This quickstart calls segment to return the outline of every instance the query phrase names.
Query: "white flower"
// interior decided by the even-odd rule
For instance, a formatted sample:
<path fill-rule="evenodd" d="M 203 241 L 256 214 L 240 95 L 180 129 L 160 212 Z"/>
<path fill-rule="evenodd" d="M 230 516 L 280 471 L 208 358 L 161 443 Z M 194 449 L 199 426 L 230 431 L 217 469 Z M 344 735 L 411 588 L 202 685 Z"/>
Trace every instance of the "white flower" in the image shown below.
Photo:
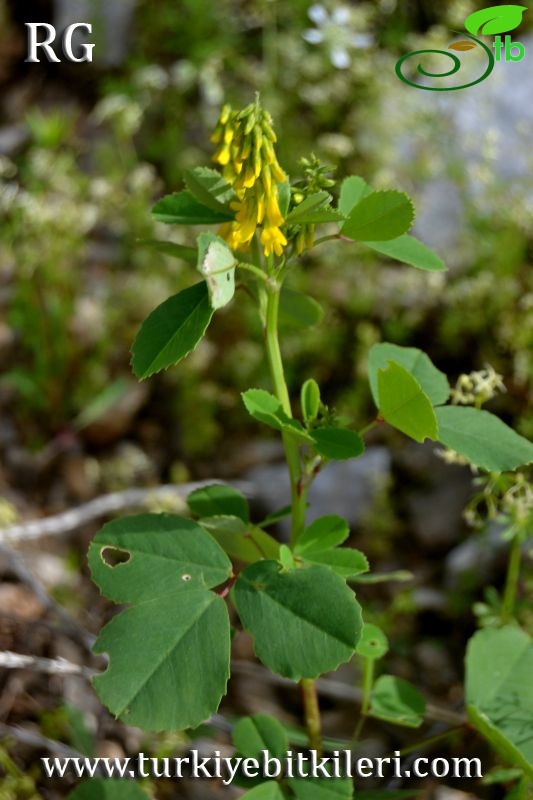
<path fill-rule="evenodd" d="M 350 7 L 342 5 L 334 9 L 331 14 L 321 4 L 313 4 L 308 11 L 308 16 L 316 27 L 305 30 L 302 35 L 305 41 L 312 45 L 319 45 L 323 44 L 326 48 L 332 65 L 339 69 L 346 69 L 352 64 L 350 50 L 365 49 L 371 46 L 373 42 L 372 34 L 358 32 L 354 32 L 354 20 Z"/>

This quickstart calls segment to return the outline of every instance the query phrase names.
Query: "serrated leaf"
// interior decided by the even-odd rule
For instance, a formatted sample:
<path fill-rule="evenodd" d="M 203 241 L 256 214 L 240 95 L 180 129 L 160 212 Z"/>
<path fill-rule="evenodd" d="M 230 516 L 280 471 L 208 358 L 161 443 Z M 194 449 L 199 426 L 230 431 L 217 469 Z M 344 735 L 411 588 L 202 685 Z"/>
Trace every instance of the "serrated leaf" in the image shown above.
<path fill-rule="evenodd" d="M 203 281 L 169 298 L 154 310 L 143 323 L 132 347 L 132 367 L 135 375 L 142 380 L 153 374 L 178 363 L 194 349 L 203 337 L 213 314 L 206 283 Z"/>
<path fill-rule="evenodd" d="M 255 787 L 251 790 L 242 796 L 241 800 L 285 800 L 285 796 L 278 782 L 274 781 L 269 781 Z"/>
<path fill-rule="evenodd" d="M 139 602 L 173 592 L 181 588 L 189 590 L 200 588 L 210 588 L 221 584 L 230 577 L 232 569 L 231 563 L 219 545 L 196 523 L 188 519 L 168 514 L 143 514 L 114 520 L 106 524 L 92 540 L 88 553 L 88 561 L 93 580 L 107 597 L 117 602 Z M 112 567 L 106 554 L 117 550 L 129 556 L 125 562 Z"/>
<path fill-rule="evenodd" d="M 302 385 L 300 397 L 301 401 L 302 415 L 306 423 L 309 423 L 315 420 L 319 413 L 321 398 L 320 389 L 316 381 L 312 379 L 309 379 Z"/>
<path fill-rule="evenodd" d="M 263 390 L 257 389 L 250 389 L 242 394 L 244 404 L 248 412 L 252 417 L 269 426 L 284 433 L 288 433 L 295 436 L 302 441 L 310 443 L 313 441 L 301 424 L 296 420 L 289 417 L 284 411 L 280 403 L 275 396 Z"/>
<path fill-rule="evenodd" d="M 180 259 L 192 264 L 196 263 L 197 259 L 197 252 L 196 248 L 185 246 L 174 242 L 161 240 L 149 239 L 136 240 L 136 244 L 148 247 L 169 256 Z"/>
<path fill-rule="evenodd" d="M 350 779 L 328 778 L 321 779 L 311 778 L 294 778 L 287 781 L 297 800 L 351 800 L 354 796 L 353 784 Z"/>
<path fill-rule="evenodd" d="M 220 173 L 215 170 L 204 167 L 196 167 L 185 172 L 185 181 L 189 190 L 196 200 L 203 205 L 218 213 L 233 215 L 228 203 L 235 197 L 235 194 L 231 186 Z"/>
<path fill-rule="evenodd" d="M 386 369 L 390 360 L 401 366 L 411 374 L 418 382 L 433 405 L 440 405 L 448 401 L 450 393 L 450 387 L 446 375 L 437 369 L 426 354 L 417 348 L 403 347 L 388 343 L 377 343 L 369 350 L 368 365 L 369 381 L 374 401 L 379 408 L 378 381 L 378 373 L 380 369 Z"/>
<path fill-rule="evenodd" d="M 253 758 L 258 759 L 262 757 L 262 751 L 268 751 L 271 757 L 282 759 L 286 754 L 289 748 L 288 736 L 286 730 L 278 720 L 271 716 L 261 714 L 240 719 L 234 727 L 232 734 L 233 742 L 240 755 L 246 758 Z"/>
<path fill-rule="evenodd" d="M 304 555 L 312 551 L 322 551 L 342 544 L 349 536 L 349 527 L 347 521 L 342 517 L 335 515 L 327 515 L 319 518 L 310 523 L 298 540 L 295 547 L 295 554 Z"/>
<path fill-rule="evenodd" d="M 330 460 L 346 460 L 360 456 L 364 451 L 364 443 L 359 434 L 354 431 L 338 428 L 323 427 L 313 430 L 311 434 L 315 449 L 322 456 Z"/>
<path fill-rule="evenodd" d="M 217 236 L 211 233 L 203 233 L 198 236 L 198 258 L 197 269 L 205 279 L 207 284 L 211 308 L 216 311 L 228 304 L 232 299 L 235 293 L 235 271 L 237 260 L 226 243 Z"/>
<path fill-rule="evenodd" d="M 246 497 L 239 491 L 225 484 L 212 484 L 195 490 L 188 495 L 187 500 L 188 507 L 192 513 L 200 517 L 206 517 L 223 515 L 238 517 L 246 523 L 249 521 L 249 506 Z"/>
<path fill-rule="evenodd" d="M 371 702 L 370 715 L 377 718 L 399 725 L 416 728 L 420 726 L 423 722 L 426 706 L 424 698 L 412 684 L 400 678 L 389 675 L 384 675 L 379 677 L 374 685 L 371 695 Z"/>
<path fill-rule="evenodd" d="M 358 550 L 351 548 L 332 548 L 321 550 L 312 550 L 307 552 L 301 557 L 306 564 L 312 564 L 326 566 L 338 575 L 346 580 L 353 578 L 368 571 L 369 567 L 368 561 L 365 555 Z"/>
<path fill-rule="evenodd" d="M 406 233 L 411 227 L 415 216 L 412 202 L 406 194 L 392 190 L 388 191 L 375 192 L 364 198 L 353 208 L 341 229 L 342 234 L 356 241 L 367 242 L 378 242 L 396 239 Z"/>
<path fill-rule="evenodd" d="M 523 14 L 527 7 L 516 5 L 503 5 L 482 9 L 469 15 L 465 22 L 465 27 L 467 31 L 475 36 L 479 33 L 486 35 L 493 35 L 510 32 L 516 28 L 521 24 Z"/>
<path fill-rule="evenodd" d="M 115 616 L 101 631 L 93 649 L 96 654 L 108 653 L 110 661 L 107 671 L 93 678 L 93 685 L 100 699 L 113 714 L 128 724 L 152 731 L 170 731 L 196 727 L 217 710 L 229 679 L 230 626 L 227 608 L 222 598 L 204 588 L 177 591 L 136 605 Z"/>
<path fill-rule="evenodd" d="M 293 208 L 286 219 L 286 223 L 290 225 L 299 224 L 316 224 L 344 220 L 343 215 L 330 207 L 330 203 L 332 198 L 328 192 L 322 191 L 311 195 L 306 198 L 298 205 Z"/>
<path fill-rule="evenodd" d="M 471 722 L 507 761 L 526 770 L 529 776 L 533 778 L 533 684 L 531 678 L 533 674 L 533 642 L 527 633 L 515 626 L 508 626 L 498 629 L 486 629 L 477 632 L 469 641 L 466 658 L 466 698 L 468 714 Z"/>
<path fill-rule="evenodd" d="M 322 673 L 335 669 L 350 658 L 359 638 L 362 623 L 360 607 L 352 592 L 341 578 L 326 568 L 316 566 L 284 573 L 277 562 L 263 561 L 252 565 L 241 573 L 233 591 L 233 599 L 242 624 L 253 635 L 256 655 L 271 670 L 293 680 L 318 677 Z"/>
<path fill-rule="evenodd" d="M 152 214 L 155 220 L 168 224 L 195 225 L 211 225 L 233 220 L 235 216 L 231 211 L 215 211 L 196 200 L 189 190 L 165 196 L 153 207 Z"/>
<path fill-rule="evenodd" d="M 320 323 L 324 316 L 324 311 L 318 302 L 313 298 L 298 291 L 284 287 L 280 293 L 279 312 L 279 325 L 296 329 L 303 329 L 314 326 Z"/>
<path fill-rule="evenodd" d="M 362 657 L 373 660 L 381 659 L 388 651 L 389 647 L 387 638 L 383 631 L 377 626 L 369 623 L 365 623 L 362 632 L 361 637 L 356 648 L 356 654 Z"/>
<path fill-rule="evenodd" d="M 433 272 L 447 271 L 447 267 L 437 254 L 413 236 L 408 234 L 403 235 L 386 242 L 372 241 L 365 241 L 364 244 L 370 248 L 390 258 L 409 265 L 421 270 Z"/>
<path fill-rule="evenodd" d="M 448 406 L 436 409 L 439 428 L 439 442 L 459 453 L 476 466 L 484 470 L 497 472 L 512 471 L 519 467 L 533 462 L 533 444 L 518 434 L 490 412 L 469 407 Z"/>
<path fill-rule="evenodd" d="M 390 360 L 388 369 L 378 369 L 378 387 L 379 411 L 383 418 L 393 426 L 418 442 L 423 442 L 426 438 L 437 440 L 439 431 L 435 411 L 428 397 L 424 392 L 419 382 L 404 368 Z"/>
<path fill-rule="evenodd" d="M 132 781 L 126 780 L 118 780 L 98 778 L 94 778 L 84 782 L 68 795 L 68 800 L 149 800 L 148 795 L 136 784 Z"/>
<path fill-rule="evenodd" d="M 211 516 L 199 520 L 199 524 L 203 526 L 230 557 L 246 563 L 252 563 L 261 559 L 278 559 L 280 547 L 279 542 L 259 528 L 248 523 L 237 517 L 220 515 L 221 516 Z"/>
<path fill-rule="evenodd" d="M 372 193 L 373 191 L 363 178 L 358 176 L 350 176 L 343 180 L 341 187 L 339 201 L 339 210 L 346 218 L 355 206 L 364 198 Z"/>

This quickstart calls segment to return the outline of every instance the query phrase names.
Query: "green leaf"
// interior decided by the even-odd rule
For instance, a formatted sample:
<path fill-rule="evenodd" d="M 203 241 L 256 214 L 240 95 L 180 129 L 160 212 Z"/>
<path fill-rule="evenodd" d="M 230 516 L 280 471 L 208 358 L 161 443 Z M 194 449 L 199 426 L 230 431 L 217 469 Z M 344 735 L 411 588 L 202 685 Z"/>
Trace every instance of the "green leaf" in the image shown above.
<path fill-rule="evenodd" d="M 330 207 L 330 203 L 332 198 L 328 192 L 322 191 L 306 197 L 302 202 L 292 209 L 286 219 L 286 223 L 290 225 L 299 224 L 316 224 L 344 220 L 343 215 Z"/>
<path fill-rule="evenodd" d="M 248 523 L 237 517 L 220 515 L 221 516 L 211 516 L 199 520 L 199 524 L 206 529 L 229 556 L 245 563 L 252 563 L 261 559 L 279 559 L 280 543 L 259 528 Z"/>
<path fill-rule="evenodd" d="M 510 32 L 518 27 L 522 21 L 522 16 L 527 7 L 516 5 L 503 5 L 482 9 L 467 16 L 465 27 L 468 32 L 475 36 L 479 33 L 486 35 L 493 35 Z"/>
<path fill-rule="evenodd" d="M 188 507 L 192 513 L 200 517 L 206 517 L 223 515 L 238 517 L 246 523 L 249 521 L 249 507 L 247 499 L 241 492 L 225 484 L 212 484 L 195 490 L 188 495 L 187 500 Z"/>
<path fill-rule="evenodd" d="M 412 790 L 373 790 L 357 791 L 357 800 L 408 800 L 411 798 L 416 798 L 419 794 L 419 789 L 414 789 Z"/>
<path fill-rule="evenodd" d="M 311 434 L 316 451 L 322 456 L 330 460 L 345 460 L 358 457 L 364 452 L 364 443 L 358 433 L 346 429 L 325 427 L 313 430 Z"/>
<path fill-rule="evenodd" d="M 387 343 L 377 343 L 370 349 L 368 363 L 369 380 L 374 401 L 379 407 L 378 384 L 378 373 L 380 369 L 386 369 L 390 360 L 400 365 L 416 379 L 433 405 L 441 405 L 448 400 L 450 393 L 450 387 L 446 375 L 436 368 L 424 352 L 416 348 L 399 346 Z"/>
<path fill-rule="evenodd" d="M 356 176 L 351 176 L 344 179 L 341 186 L 339 202 L 339 211 L 347 218 L 354 207 L 373 191 L 363 178 Z"/>
<path fill-rule="evenodd" d="M 349 779 L 338 779 L 332 778 L 328 779 L 298 778 L 288 780 L 288 784 L 294 793 L 297 800 L 350 800 L 354 797 L 353 782 Z"/>
<path fill-rule="evenodd" d="M 383 631 L 377 626 L 369 623 L 365 623 L 362 632 L 361 637 L 356 648 L 356 654 L 362 657 L 373 660 L 381 659 L 388 651 L 389 647 L 387 638 Z"/>
<path fill-rule="evenodd" d="M 468 459 L 474 465 L 484 470 L 497 472 L 512 471 L 518 467 L 533 462 L 533 444 L 510 428 L 497 417 L 486 411 L 469 407 L 447 406 L 436 409 L 439 428 L 439 441 Z"/>
<path fill-rule="evenodd" d="M 280 403 L 275 396 L 263 390 L 257 389 L 250 389 L 242 394 L 244 404 L 248 412 L 252 417 L 269 426 L 284 433 L 289 433 L 295 436 L 302 441 L 311 443 L 313 441 L 298 421 L 289 417 L 284 411 Z"/>
<path fill-rule="evenodd" d="M 244 795 L 242 796 L 241 800 L 285 800 L 285 796 L 278 782 L 274 781 L 269 781 L 255 787 Z"/>
<path fill-rule="evenodd" d="M 235 194 L 231 186 L 220 173 L 215 170 L 204 167 L 196 167 L 185 172 L 185 181 L 190 192 L 198 202 L 210 209 L 218 214 L 228 214 L 234 216 L 228 204 L 231 200 L 235 198 Z"/>
<path fill-rule="evenodd" d="M 371 241 L 381 242 L 398 238 L 409 230 L 414 220 L 414 211 L 412 202 L 406 194 L 394 190 L 390 191 L 375 192 L 364 198 L 352 209 L 341 230 L 342 234 L 356 241 L 366 242 Z"/>
<path fill-rule="evenodd" d="M 148 795 L 136 784 L 132 781 L 126 780 L 120 780 L 93 778 L 82 783 L 72 792 L 68 795 L 68 800 L 149 800 Z"/>
<path fill-rule="evenodd" d="M 154 207 L 152 213 L 154 220 L 168 224 L 195 225 L 206 225 L 217 224 L 227 221 L 232 221 L 235 217 L 234 213 L 227 211 L 216 211 L 197 201 L 189 191 L 184 191 L 163 197 Z"/>
<path fill-rule="evenodd" d="M 99 532 L 90 545 L 88 559 L 93 579 L 107 597 L 116 601 L 136 604 L 113 618 L 101 631 L 94 647 L 94 653 L 109 653 L 110 663 L 105 672 L 94 677 L 93 683 L 100 698 L 113 714 L 131 725 L 137 725 L 147 730 L 180 730 L 198 725 L 217 709 L 229 676 L 230 625 L 227 609 L 223 600 L 208 589 L 226 581 L 231 576 L 232 564 L 217 543 L 197 523 L 172 515 L 145 514 L 111 521 Z M 111 560 L 117 554 L 125 556 L 123 563 Z"/>
<path fill-rule="evenodd" d="M 203 337 L 213 315 L 206 283 L 203 281 L 169 298 L 154 310 L 144 322 L 136 338 L 132 348 L 132 368 L 137 378 L 144 379 L 179 362 L 192 351 Z"/>
<path fill-rule="evenodd" d="M 278 720 L 269 715 L 260 714 L 243 718 L 235 725 L 232 734 L 233 743 L 243 757 L 260 759 L 263 751 L 267 750 L 271 757 L 282 759 L 286 754 L 289 748 L 287 732 Z"/>
<path fill-rule="evenodd" d="M 295 569 L 296 565 L 291 549 L 286 545 L 282 544 L 279 549 L 279 561 L 285 571 L 289 571 Z"/>
<path fill-rule="evenodd" d="M 217 543 L 196 523 L 188 519 L 168 514 L 143 514 L 116 519 L 106 524 L 92 540 L 88 553 L 88 561 L 93 580 L 107 597 L 117 602 L 139 602 L 173 592 L 185 585 L 186 589 L 215 587 L 228 579 L 232 571 L 231 563 Z M 113 566 L 113 557 L 117 554 L 124 554 L 125 561 Z"/>
<path fill-rule="evenodd" d="M 301 391 L 301 400 L 302 414 L 305 421 L 307 423 L 314 421 L 317 417 L 319 412 L 321 399 L 319 386 L 315 380 L 309 378 L 303 385 Z"/>
<path fill-rule="evenodd" d="M 406 370 L 390 360 L 387 370 L 378 369 L 378 386 L 379 408 L 380 413 L 387 422 L 418 442 L 422 442 L 427 438 L 435 441 L 438 436 L 438 426 L 435 412 L 428 397 L 424 392 L 419 382 Z"/>
<path fill-rule="evenodd" d="M 486 629 L 477 632 L 469 641 L 466 658 L 466 700 L 469 719 L 482 735 L 486 737 L 507 762 L 525 769 L 529 776 L 533 776 L 533 642 L 527 633 L 515 626 L 508 626 L 498 629 Z"/>
<path fill-rule="evenodd" d="M 349 660 L 358 641 L 362 623 L 360 607 L 353 593 L 341 578 L 326 568 L 315 566 L 284 573 L 278 563 L 264 560 L 250 566 L 241 573 L 233 591 L 233 599 L 243 626 L 253 635 L 256 655 L 271 670 L 293 680 L 317 677 L 321 674 L 335 669 L 342 663 Z"/>
<path fill-rule="evenodd" d="M 259 524 L 258 522 L 258 527 L 264 528 L 272 525 L 290 516 L 292 510 L 290 505 L 283 507 L 264 518 Z"/>
<path fill-rule="evenodd" d="M 386 242 L 372 241 L 365 241 L 364 244 L 370 248 L 390 258 L 409 265 L 421 270 L 435 272 L 446 271 L 447 267 L 437 254 L 413 236 L 406 234 Z"/>
<path fill-rule="evenodd" d="M 294 551 L 298 555 L 304 555 L 312 551 L 322 551 L 334 547 L 343 543 L 349 536 L 349 527 L 347 521 L 339 516 L 335 515 L 326 515 L 315 520 L 306 528 L 304 532 L 299 538 Z"/>
<path fill-rule="evenodd" d="M 279 313 L 280 326 L 296 329 L 303 329 L 317 325 L 323 320 L 324 312 L 319 303 L 313 298 L 298 291 L 283 287 L 280 294 Z"/>
<path fill-rule="evenodd" d="M 203 233 L 198 236 L 198 258 L 197 269 L 205 279 L 207 284 L 211 308 L 216 311 L 228 304 L 232 299 L 235 293 L 235 271 L 237 260 L 225 242 L 217 236 L 211 233 Z"/>
<path fill-rule="evenodd" d="M 368 561 L 365 555 L 358 550 L 351 548 L 334 549 L 332 548 L 323 550 L 312 550 L 308 552 L 302 557 L 305 563 L 326 566 L 341 577 L 347 580 L 368 571 L 369 567 Z"/>
<path fill-rule="evenodd" d="M 278 196 L 278 203 L 282 217 L 286 218 L 288 213 L 291 197 L 291 188 L 289 180 L 285 180 L 285 181 L 277 184 Z"/>
<path fill-rule="evenodd" d="M 151 239 L 145 239 L 143 240 L 137 240 L 136 244 L 143 246 L 149 247 L 166 255 L 186 261 L 192 264 L 196 263 L 197 259 L 197 249 L 168 241 Z"/>
<path fill-rule="evenodd" d="M 127 724 L 152 731 L 170 731 L 196 727 L 217 710 L 229 679 L 230 627 L 228 611 L 223 599 L 202 587 L 194 589 L 179 588 L 173 593 L 146 600 L 118 614 L 101 631 L 93 649 L 96 654 L 108 653 L 110 661 L 107 671 L 93 678 L 94 687 L 104 705 Z"/>
<path fill-rule="evenodd" d="M 422 724 L 426 708 L 426 704 L 424 698 L 413 685 L 402 679 L 387 674 L 379 677 L 374 685 L 371 695 L 371 702 L 370 715 L 377 718 L 399 725 L 416 728 Z"/>

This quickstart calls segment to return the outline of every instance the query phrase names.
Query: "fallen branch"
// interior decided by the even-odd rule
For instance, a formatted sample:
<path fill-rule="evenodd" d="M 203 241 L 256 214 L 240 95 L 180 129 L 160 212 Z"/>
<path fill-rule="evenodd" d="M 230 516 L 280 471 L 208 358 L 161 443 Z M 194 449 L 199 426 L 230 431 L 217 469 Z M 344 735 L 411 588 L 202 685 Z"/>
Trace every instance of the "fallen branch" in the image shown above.
<path fill-rule="evenodd" d="M 148 489 L 130 489 L 101 496 L 74 509 L 45 518 L 21 523 L 0 530 L 0 542 L 15 542 L 40 538 L 46 536 L 56 536 L 71 532 L 93 521 L 112 514 L 127 510 L 146 509 L 154 506 L 172 510 L 183 505 L 188 494 L 194 490 L 221 481 L 209 480 L 177 485 L 170 484 Z M 231 484 L 248 495 L 252 495 L 252 485 L 246 482 L 236 482 Z"/>

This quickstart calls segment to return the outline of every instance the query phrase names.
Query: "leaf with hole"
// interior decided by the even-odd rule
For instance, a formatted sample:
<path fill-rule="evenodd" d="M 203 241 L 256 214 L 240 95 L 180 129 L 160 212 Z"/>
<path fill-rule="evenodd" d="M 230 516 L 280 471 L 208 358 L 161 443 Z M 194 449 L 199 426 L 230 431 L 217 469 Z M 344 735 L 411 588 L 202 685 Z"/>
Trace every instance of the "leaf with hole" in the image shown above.
<path fill-rule="evenodd" d="M 383 675 L 378 678 L 372 690 L 371 699 L 370 716 L 407 727 L 417 728 L 423 723 L 426 707 L 425 700 L 418 690 L 410 683 L 400 678 L 389 675 Z"/>
<path fill-rule="evenodd" d="M 469 641 L 466 658 L 466 699 L 468 715 L 471 722 L 502 756 L 504 760 L 523 769 L 533 778 L 533 642 L 526 632 L 515 626 L 506 626 L 499 629 L 486 629 L 477 632 Z"/>
<path fill-rule="evenodd" d="M 378 626 L 369 623 L 365 623 L 362 632 L 361 637 L 356 648 L 356 654 L 362 657 L 373 660 L 381 659 L 388 651 L 389 647 L 387 638 L 383 632 Z"/>
<path fill-rule="evenodd" d="M 178 730 L 196 726 L 216 710 L 225 691 L 229 673 L 230 624 L 227 609 L 223 600 L 208 589 L 223 583 L 231 576 L 232 566 L 225 553 L 203 528 L 190 520 L 171 515 L 144 514 L 111 521 L 99 532 L 90 545 L 88 559 L 93 579 L 105 595 L 117 602 L 134 604 L 113 618 L 101 631 L 94 647 L 94 653 L 108 653 L 110 662 L 106 671 L 94 677 L 93 684 L 100 698 L 113 714 L 128 723 L 149 730 Z M 130 555 L 126 562 L 112 567 L 105 558 L 105 549 L 125 551 Z"/>
<path fill-rule="evenodd" d="M 225 515 L 238 517 L 246 523 L 250 519 L 248 502 L 243 494 L 239 491 L 226 484 L 211 484 L 192 491 L 187 498 L 188 507 L 193 514 L 202 517 Z"/>
<path fill-rule="evenodd" d="M 237 260 L 228 246 L 223 240 L 211 233 L 203 233 L 198 236 L 198 258 L 197 269 L 206 280 L 211 308 L 217 310 L 225 306 L 232 300 L 235 293 L 235 271 Z"/>
<path fill-rule="evenodd" d="M 251 633 L 258 658 L 271 670 L 289 679 L 316 678 L 321 674 L 335 669 L 351 657 L 358 640 L 362 624 L 360 607 L 353 593 L 342 579 L 327 568 L 316 566 L 284 573 L 277 562 L 263 561 L 249 566 L 240 575 L 231 595 L 244 628 Z"/>
<path fill-rule="evenodd" d="M 169 298 L 154 310 L 143 323 L 132 347 L 132 367 L 136 376 L 142 379 L 178 363 L 196 347 L 203 337 L 213 315 L 206 282 L 202 281 Z"/>
<path fill-rule="evenodd" d="M 341 234 L 356 241 L 365 242 L 379 242 L 395 239 L 406 233 L 411 227 L 415 216 L 412 202 L 406 194 L 394 190 L 375 192 L 364 198 L 352 209 L 341 230 Z"/>
<path fill-rule="evenodd" d="M 427 438 L 436 441 L 438 436 L 438 426 L 435 412 L 429 398 L 424 392 L 420 384 L 406 369 L 390 360 L 388 369 L 378 369 L 378 388 L 379 410 L 383 418 L 393 426 L 418 442 L 422 442 Z"/>
<path fill-rule="evenodd" d="M 379 407 L 378 382 L 378 374 L 380 369 L 386 369 L 390 360 L 401 366 L 415 378 L 433 405 L 440 405 L 448 401 L 450 393 L 450 387 L 446 375 L 437 369 L 426 354 L 417 348 L 403 347 L 388 343 L 377 343 L 369 350 L 368 368 L 370 387 L 375 404 Z"/>
<path fill-rule="evenodd" d="M 152 213 L 154 220 L 168 224 L 191 225 L 207 225 L 223 223 L 234 219 L 235 214 L 226 210 L 216 211 L 197 201 L 191 192 L 183 191 L 163 197 L 154 207 Z"/>
<path fill-rule="evenodd" d="M 518 434 L 497 417 L 489 412 L 469 407 L 448 406 L 436 409 L 439 428 L 439 441 L 447 447 L 459 453 L 476 466 L 484 470 L 497 472 L 512 471 L 519 467 L 533 462 L 533 444 Z"/>
<path fill-rule="evenodd" d="M 389 241 L 365 241 L 364 245 L 381 254 L 386 256 L 391 259 L 396 260 L 424 271 L 435 272 L 447 271 L 447 267 L 437 254 L 413 236 L 408 234 L 405 234 Z"/>

